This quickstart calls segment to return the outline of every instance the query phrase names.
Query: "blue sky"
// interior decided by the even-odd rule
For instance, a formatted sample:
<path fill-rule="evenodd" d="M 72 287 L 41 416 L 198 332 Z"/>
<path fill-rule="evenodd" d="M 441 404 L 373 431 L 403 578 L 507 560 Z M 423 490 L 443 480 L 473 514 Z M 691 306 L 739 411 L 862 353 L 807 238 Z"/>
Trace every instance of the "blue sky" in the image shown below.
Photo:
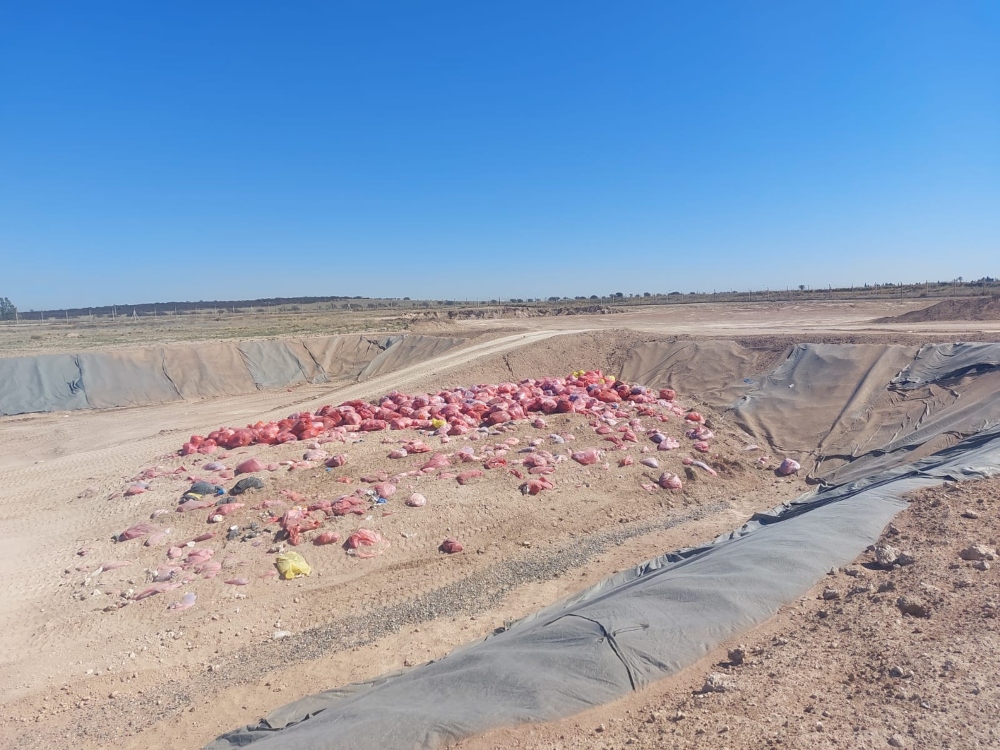
<path fill-rule="evenodd" d="M 7 3 L 0 5 L 0 290 L 23 309 L 151 301 L 333 294 L 448 298 L 513 297 L 754 288 L 1000 276 L 1000 5 L 994 2 L 680 3 L 427 3 Z"/>

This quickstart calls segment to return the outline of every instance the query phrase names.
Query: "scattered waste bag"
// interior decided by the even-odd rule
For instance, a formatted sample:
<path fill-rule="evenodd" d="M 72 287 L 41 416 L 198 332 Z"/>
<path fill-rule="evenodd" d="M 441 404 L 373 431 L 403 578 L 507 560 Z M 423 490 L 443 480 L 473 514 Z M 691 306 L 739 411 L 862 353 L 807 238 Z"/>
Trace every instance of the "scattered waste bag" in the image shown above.
<path fill-rule="evenodd" d="M 679 550 L 648 561 L 555 604 L 482 641 L 457 649 L 443 659 L 367 682 L 329 690 L 275 710 L 257 724 L 230 732 L 210 743 L 205 750 L 228 750 L 252 744 L 261 750 L 384 750 L 388 748 L 437 748 L 498 726 L 564 717 L 613 700 L 690 665 L 722 641 L 772 616 L 778 608 L 804 593 L 831 567 L 847 564 L 878 538 L 883 528 L 905 504 L 902 494 L 943 482 L 1000 473 L 1000 428 L 994 428 L 920 461 L 841 486 L 820 488 L 789 504 L 755 516 L 741 528 L 701 547 Z"/>
<path fill-rule="evenodd" d="M 303 576 L 309 576 L 312 571 L 311 567 L 305 560 L 301 554 L 295 551 L 287 551 L 277 556 L 275 563 L 281 578 L 288 580 Z"/>

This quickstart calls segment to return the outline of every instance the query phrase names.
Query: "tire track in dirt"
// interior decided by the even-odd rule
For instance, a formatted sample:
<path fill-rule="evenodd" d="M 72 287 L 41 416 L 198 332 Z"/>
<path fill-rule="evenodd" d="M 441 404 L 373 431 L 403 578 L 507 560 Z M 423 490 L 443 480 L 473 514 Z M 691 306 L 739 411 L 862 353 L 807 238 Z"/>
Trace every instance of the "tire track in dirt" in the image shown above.
<path fill-rule="evenodd" d="M 184 483 L 156 482 L 154 491 L 129 498 L 115 495 L 143 468 L 171 455 L 189 432 L 203 432 L 225 423 L 238 424 L 311 408 L 322 403 L 374 396 L 496 354 L 530 344 L 565 332 L 539 331 L 513 335 L 478 344 L 359 383 L 300 387 L 293 391 L 273 391 L 201 402 L 184 402 L 116 410 L 35 415 L 0 420 L 0 534 L 6 543 L 0 549 L 0 624 L 6 634 L 1 662 L 29 659 L 23 648 L 47 650 L 56 644 L 82 612 L 52 614 L 71 592 L 63 569 L 84 562 L 74 552 L 85 543 L 95 549 L 86 559 L 95 569 L 101 561 L 122 555 L 110 538 L 129 524 L 149 518 L 150 505 L 172 509 Z M 432 540 L 421 537 L 400 545 L 417 557 Z M 122 570 L 121 579 L 142 578 L 142 565 Z M 92 498 L 77 498 L 82 489 L 95 487 Z M 24 559 L 31 559 L 31 575 L 24 575 Z M 335 566 L 347 572 L 346 560 Z"/>

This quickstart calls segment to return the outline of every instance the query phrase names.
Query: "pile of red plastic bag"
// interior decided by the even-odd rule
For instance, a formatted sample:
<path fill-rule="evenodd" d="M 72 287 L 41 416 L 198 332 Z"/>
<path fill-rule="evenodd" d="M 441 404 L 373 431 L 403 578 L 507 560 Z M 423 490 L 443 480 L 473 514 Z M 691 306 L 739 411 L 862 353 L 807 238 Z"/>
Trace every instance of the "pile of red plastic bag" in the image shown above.
<path fill-rule="evenodd" d="M 459 436 L 481 427 L 496 426 L 537 415 L 535 427 L 545 427 L 541 415 L 568 413 L 623 419 L 635 416 L 663 417 L 661 410 L 667 410 L 696 422 L 702 421 L 699 414 L 685 411 L 674 402 L 675 392 L 669 388 L 655 393 L 643 386 L 629 384 L 595 370 L 578 372 L 566 378 L 527 379 L 517 383 L 505 383 L 443 390 L 433 394 L 410 395 L 394 391 L 387 394 L 376 404 L 358 400 L 348 401 L 337 406 L 325 405 L 313 413 L 298 413 L 276 422 L 261 422 L 242 428 L 223 427 L 205 436 L 194 435 L 181 449 L 182 456 L 195 453 L 210 454 L 220 447 L 231 449 L 257 444 L 269 445 L 327 437 L 335 439 L 349 432 L 366 432 L 386 430 L 432 430 L 437 435 Z"/>

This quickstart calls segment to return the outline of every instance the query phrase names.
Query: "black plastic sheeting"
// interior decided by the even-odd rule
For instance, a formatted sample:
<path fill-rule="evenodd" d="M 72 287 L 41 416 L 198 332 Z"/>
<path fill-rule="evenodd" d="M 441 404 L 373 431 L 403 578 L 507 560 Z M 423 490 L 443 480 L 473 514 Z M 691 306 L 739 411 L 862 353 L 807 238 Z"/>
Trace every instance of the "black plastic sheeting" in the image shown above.
<path fill-rule="evenodd" d="M 223 395 L 239 395 L 253 390 L 367 377 L 375 361 L 384 360 L 396 347 L 404 347 L 410 354 L 431 351 L 436 353 L 461 344 L 461 339 L 418 336 L 383 336 L 371 339 L 358 334 L 305 340 L 269 340 L 159 348 L 149 348 L 69 354 L 0 358 L 0 415 L 136 406 Z M 406 356 L 396 356 L 392 361 L 406 364 Z"/>
<path fill-rule="evenodd" d="M 1000 345 L 993 343 L 955 343 L 953 344 L 936 344 L 923 346 L 914 359 L 892 382 L 893 386 L 902 390 L 908 390 L 932 383 L 948 383 L 970 374 L 978 374 L 1000 368 Z"/>
<path fill-rule="evenodd" d="M 30 357 L 20 357 L 0 359 L 0 415 L 10 415 L 38 411 L 75 410 L 91 408 L 86 396 L 79 359 L 76 355 L 41 355 Z"/>

